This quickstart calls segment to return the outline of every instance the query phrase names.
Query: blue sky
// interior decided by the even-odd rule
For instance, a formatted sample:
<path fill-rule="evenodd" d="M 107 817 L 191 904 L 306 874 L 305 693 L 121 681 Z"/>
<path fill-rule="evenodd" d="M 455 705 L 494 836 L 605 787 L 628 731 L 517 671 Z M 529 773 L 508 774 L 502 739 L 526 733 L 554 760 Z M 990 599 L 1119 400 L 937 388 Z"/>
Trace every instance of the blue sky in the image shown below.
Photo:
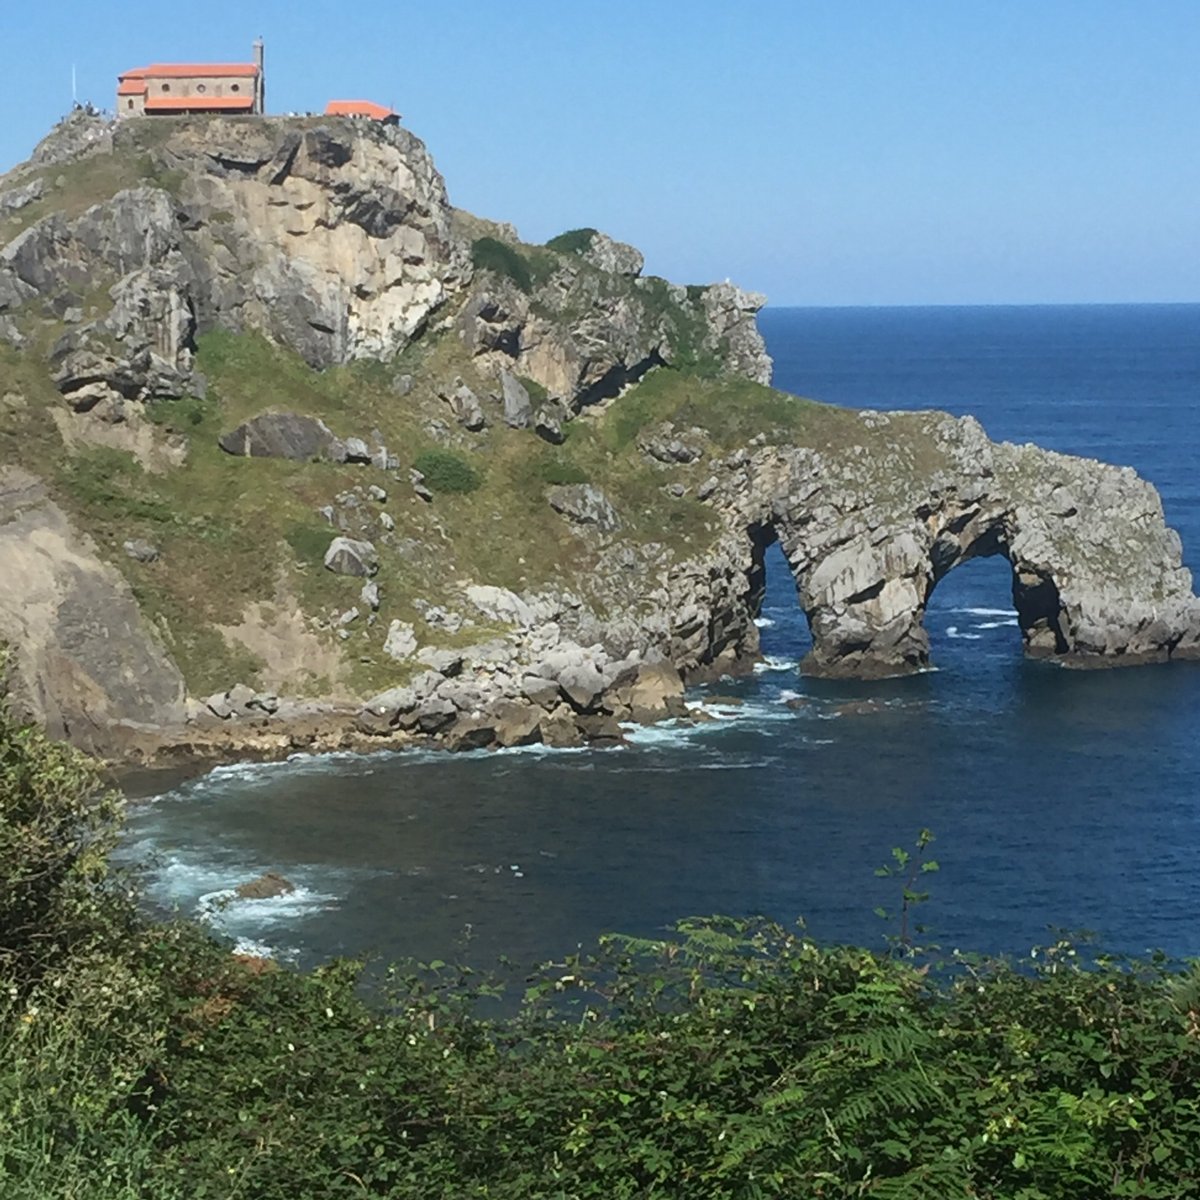
<path fill-rule="evenodd" d="M 525 239 L 541 241 L 567 228 L 593 224 L 644 249 L 649 269 L 684 283 L 731 277 L 782 304 L 861 304 L 1200 301 L 1200 0 L 764 0 L 744 5 L 706 0 L 460 2 L 355 4 L 325 0 L 208 0 L 188 5 L 146 0 L 5 2 L 0 8 L 1 80 L 0 170 L 20 161 L 70 101 L 71 64 L 76 64 L 80 98 L 110 106 L 116 72 L 153 60 L 246 59 L 254 35 L 266 37 L 270 110 L 316 110 L 332 95 L 392 102 L 430 147 L 458 205 L 517 225 Z"/>

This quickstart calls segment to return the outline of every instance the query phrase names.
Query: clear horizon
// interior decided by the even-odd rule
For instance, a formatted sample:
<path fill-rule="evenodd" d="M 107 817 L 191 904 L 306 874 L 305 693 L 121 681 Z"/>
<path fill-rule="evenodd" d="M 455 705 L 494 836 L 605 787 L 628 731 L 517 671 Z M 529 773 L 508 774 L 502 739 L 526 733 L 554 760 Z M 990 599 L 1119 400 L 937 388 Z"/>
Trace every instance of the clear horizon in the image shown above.
<path fill-rule="evenodd" d="M 321 110 L 330 97 L 362 97 L 396 105 L 433 154 L 455 204 L 490 218 L 514 223 L 526 241 L 541 242 L 565 229 L 592 225 L 643 250 L 649 271 L 682 283 L 731 279 L 768 296 L 772 308 L 1180 303 L 1200 303 L 1200 143 L 1194 119 L 1200 108 L 1200 5 L 1191 0 L 1058 0 L 1050 5 L 1018 0 L 1002 7 L 927 0 L 900 9 L 878 0 L 803 3 L 765 0 L 749 15 L 709 0 L 653 7 L 615 0 L 602 11 L 525 0 L 518 20 L 497 21 L 492 8 L 469 1 L 381 27 L 378 11 L 347 9 L 328 0 L 211 1 L 201 10 L 169 10 L 138 0 L 114 10 L 63 0 L 53 12 L 21 6 L 0 17 L 0 34 L 24 51 L 8 72 L 11 118 L 0 132 L 0 169 L 20 163 L 70 103 L 73 68 L 80 100 L 110 108 L 117 73 L 148 61 L 245 59 L 260 33 L 267 45 L 267 101 L 270 112 Z"/>

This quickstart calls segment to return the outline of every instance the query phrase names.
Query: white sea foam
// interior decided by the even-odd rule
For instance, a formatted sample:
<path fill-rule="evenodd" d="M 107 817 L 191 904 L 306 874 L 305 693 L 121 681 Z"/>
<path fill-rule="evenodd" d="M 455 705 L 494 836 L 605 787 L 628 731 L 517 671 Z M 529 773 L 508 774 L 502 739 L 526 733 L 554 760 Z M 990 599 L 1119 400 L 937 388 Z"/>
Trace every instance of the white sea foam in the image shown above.
<path fill-rule="evenodd" d="M 1014 627 L 1018 626 L 1018 622 L 1017 618 L 1013 617 L 1009 619 L 984 622 L 976 624 L 972 628 L 987 630 L 1006 627 Z"/>
<path fill-rule="evenodd" d="M 978 634 L 960 632 L 957 626 L 949 626 L 946 630 L 946 634 L 949 638 L 963 640 L 981 640 L 982 635 Z"/>
<path fill-rule="evenodd" d="M 1013 617 L 1013 610 L 1010 608 L 1003 609 L 984 607 L 963 607 L 952 610 L 956 613 L 968 615 L 987 617 Z"/>
<path fill-rule="evenodd" d="M 760 616 L 760 617 L 754 619 L 754 625 L 760 629 L 767 628 L 772 628 L 776 625 L 776 621 L 772 618 Z"/>
<path fill-rule="evenodd" d="M 216 927 L 232 934 L 289 924 L 314 913 L 336 907 L 338 897 L 299 885 L 289 892 L 259 899 L 247 899 L 238 896 L 234 888 L 227 888 L 204 894 L 196 901 L 196 914 Z"/>
<path fill-rule="evenodd" d="M 780 656 L 768 655 L 760 662 L 754 664 L 753 670 L 756 675 L 761 674 L 796 670 L 800 664 L 797 659 Z"/>

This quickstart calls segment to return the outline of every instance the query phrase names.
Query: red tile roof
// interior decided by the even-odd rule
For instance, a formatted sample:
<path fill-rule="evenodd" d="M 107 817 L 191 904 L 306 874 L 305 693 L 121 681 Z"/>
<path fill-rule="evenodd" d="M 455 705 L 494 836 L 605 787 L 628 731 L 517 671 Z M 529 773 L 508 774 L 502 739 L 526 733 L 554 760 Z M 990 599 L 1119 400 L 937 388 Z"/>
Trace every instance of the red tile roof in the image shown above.
<path fill-rule="evenodd" d="M 331 100 L 326 106 L 325 115 L 344 116 L 358 116 L 367 117 L 378 120 L 385 120 L 389 118 L 399 118 L 401 114 L 390 108 L 370 101 L 360 100 Z"/>
<path fill-rule="evenodd" d="M 117 94 L 121 96 L 146 94 L 147 86 L 145 79 L 140 76 L 122 76 L 120 80 Z"/>
<path fill-rule="evenodd" d="M 254 100 L 253 94 L 233 96 L 214 96 L 198 95 L 184 96 L 168 94 L 147 96 L 144 107 L 147 112 L 179 112 L 225 110 L 235 110 L 249 111 L 253 108 Z"/>
<path fill-rule="evenodd" d="M 136 74 L 151 78 L 214 77 L 254 77 L 258 72 L 258 67 L 252 63 L 187 63 L 165 64 L 159 63 L 127 73 L 122 78 Z"/>

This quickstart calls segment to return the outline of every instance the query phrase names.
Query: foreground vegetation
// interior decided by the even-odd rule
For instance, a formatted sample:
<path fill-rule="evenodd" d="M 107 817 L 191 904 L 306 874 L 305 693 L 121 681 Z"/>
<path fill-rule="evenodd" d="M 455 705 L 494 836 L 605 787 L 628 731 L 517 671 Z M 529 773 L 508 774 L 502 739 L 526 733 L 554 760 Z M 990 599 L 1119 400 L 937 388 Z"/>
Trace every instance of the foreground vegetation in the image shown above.
<path fill-rule="evenodd" d="M 352 1197 L 746 1197 L 1187 1197 L 1200 1195 L 1200 973 L 1161 962 L 1080 961 L 1064 943 L 1024 963 L 956 959 L 940 966 L 899 937 L 888 953 L 814 945 L 799 928 L 721 919 L 687 922 L 665 940 L 607 939 L 596 958 L 543 967 L 498 1017 L 492 982 L 439 963 L 393 971 L 365 997 L 360 963 L 338 962 L 305 974 L 234 956 L 195 925 L 146 922 L 124 882 L 107 874 L 121 807 L 78 754 L 0 716 L 0 1194 L 8 1200 Z M 912 903 L 913 867 L 900 856 L 898 884 Z"/>

